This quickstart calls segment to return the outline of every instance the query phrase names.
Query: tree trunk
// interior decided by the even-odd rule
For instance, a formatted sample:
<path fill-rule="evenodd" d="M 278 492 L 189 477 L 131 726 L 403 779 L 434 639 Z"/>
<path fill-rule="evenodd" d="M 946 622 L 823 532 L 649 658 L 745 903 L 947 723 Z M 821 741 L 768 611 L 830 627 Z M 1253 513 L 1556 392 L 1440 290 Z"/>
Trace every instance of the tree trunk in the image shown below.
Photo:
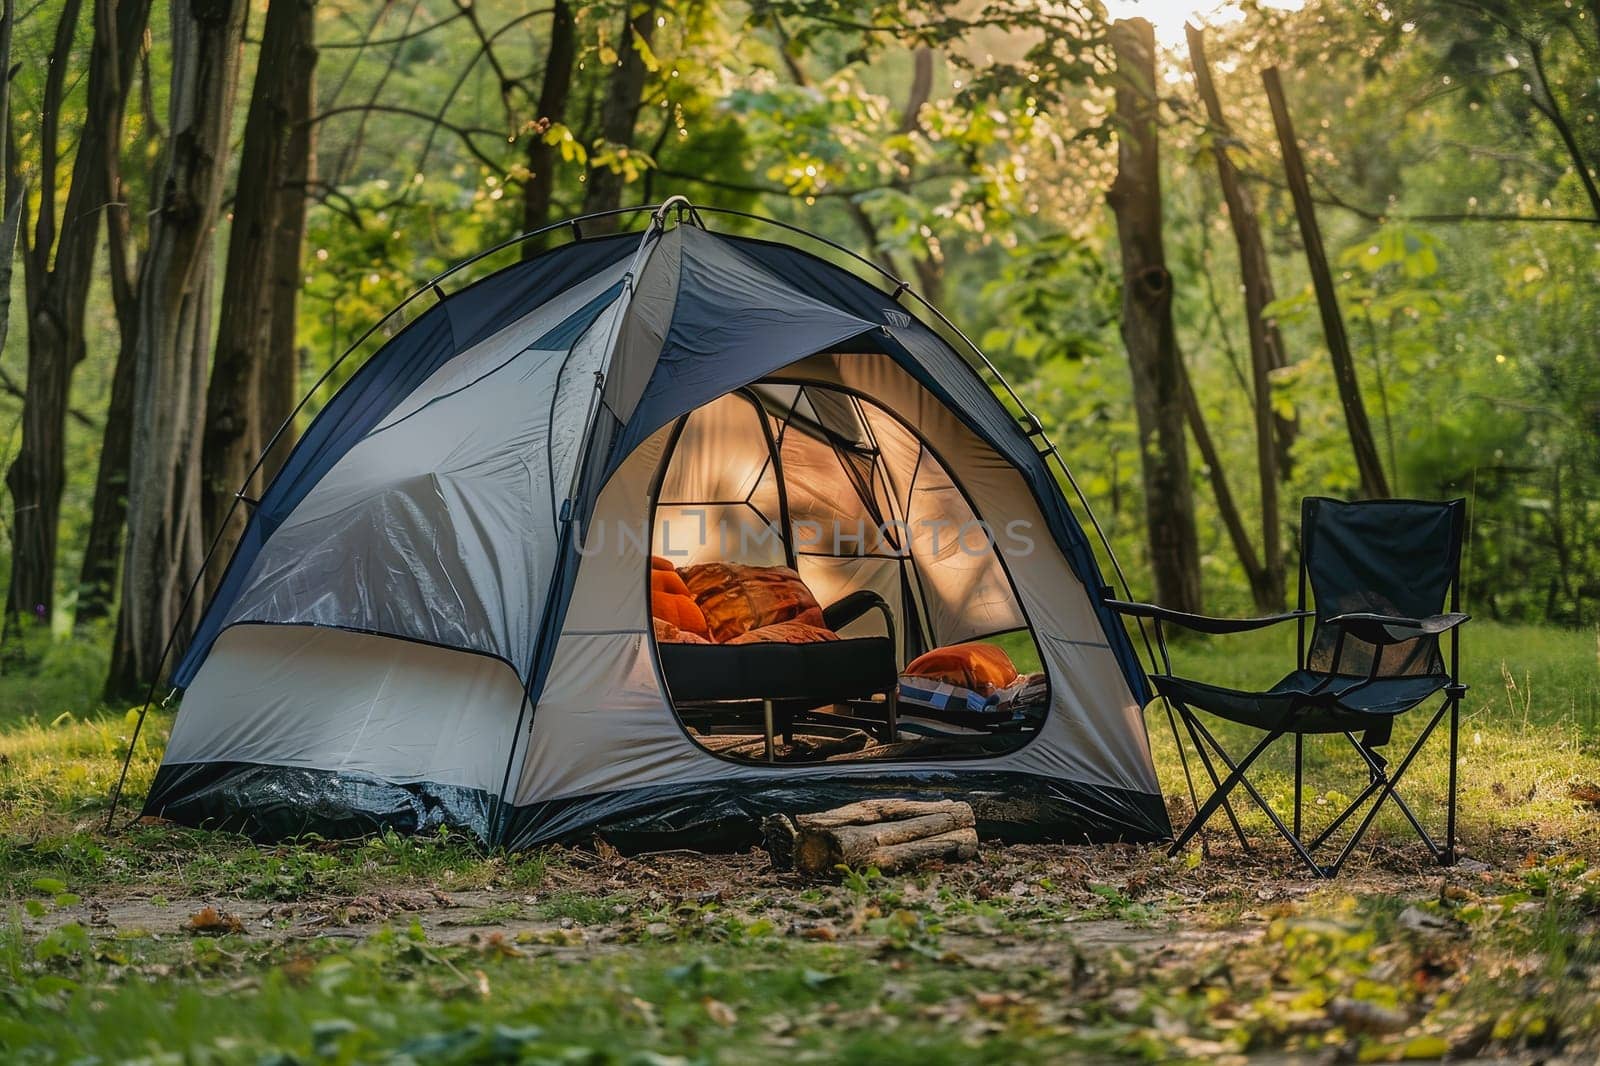
<path fill-rule="evenodd" d="M 106 214 L 109 283 L 119 331 L 119 345 L 103 432 L 89 531 L 81 564 L 74 622 L 79 628 L 109 616 L 115 597 L 127 504 L 129 450 L 135 378 L 134 352 L 137 329 L 137 268 L 131 260 L 132 226 L 126 190 L 119 174 L 113 176 L 115 194 Z"/>
<path fill-rule="evenodd" d="M 913 52 L 913 75 L 896 133 L 902 136 L 909 135 L 920 128 L 920 110 L 931 96 L 934 67 L 934 51 L 924 44 Z M 931 246 L 928 255 L 912 255 L 912 265 L 917 277 L 921 294 L 936 305 L 942 301 L 943 269 Z M 910 174 L 915 161 L 911 153 L 901 153 L 900 160 L 906 174 Z M 900 185 L 902 191 L 910 193 L 910 186 L 903 181 Z"/>
<path fill-rule="evenodd" d="M 1282 610 L 1284 593 L 1281 572 L 1275 582 L 1257 557 L 1229 485 L 1222 460 L 1208 427 L 1186 368 L 1182 368 L 1185 415 L 1211 484 L 1220 516 L 1244 571 L 1256 605 L 1264 614 Z"/>
<path fill-rule="evenodd" d="M 247 512 L 236 505 L 235 493 L 259 494 L 259 481 L 245 485 L 267 438 L 277 428 L 261 422 L 266 407 L 281 408 L 280 397 L 265 401 L 268 363 L 274 363 L 272 348 L 277 273 L 274 268 L 285 204 L 284 196 L 297 132 L 310 129 L 293 121 L 291 99 L 311 77 L 316 52 L 306 46 L 312 31 L 314 0 L 272 0 L 266 15 L 253 93 L 246 121 L 219 314 L 219 327 L 206 402 L 201 499 L 206 543 L 221 535 L 207 575 L 207 592 L 214 588 L 244 528 Z M 299 233 L 293 239 L 298 253 Z M 284 383 L 275 381 L 279 394 Z"/>
<path fill-rule="evenodd" d="M 545 126 L 565 123 L 576 50 L 576 29 L 572 12 L 567 0 L 554 0 L 549 43 L 537 106 L 536 119 Z M 541 130 L 536 130 L 528 141 L 527 152 L 528 177 L 524 184 L 523 232 L 532 232 L 549 224 L 556 178 L 557 148 L 546 141 Z M 529 241 L 522 245 L 523 256 L 528 259 L 543 249 L 537 242 Z"/>
<path fill-rule="evenodd" d="M 1285 171 L 1305 249 L 1330 356 L 1361 483 L 1361 494 L 1367 498 L 1388 498 L 1390 493 L 1363 401 L 1331 273 L 1318 226 L 1306 174 L 1277 69 L 1268 67 L 1262 74 L 1284 160 Z"/>
<path fill-rule="evenodd" d="M 1118 63 L 1114 81 L 1118 140 L 1118 171 L 1108 198 L 1116 216 L 1123 271 L 1121 331 L 1129 356 L 1140 445 L 1149 552 L 1157 601 L 1180 611 L 1199 612 L 1201 603 L 1198 543 L 1184 427 L 1183 380 L 1172 314 L 1173 282 L 1164 262 L 1153 31 L 1146 19 L 1115 21 L 1109 37 Z"/>
<path fill-rule="evenodd" d="M 10 136 L 0 140 L 0 151 L 6 154 L 0 158 L 0 176 L 5 180 L 4 215 L 0 223 L 0 351 L 3 351 L 9 332 L 9 317 L 11 305 L 11 286 L 17 237 L 26 203 L 25 188 L 18 170 L 10 156 Z M 15 18 L 14 0 L 4 0 L 0 12 L 0 71 L 9 71 Z M 0 122 L 6 121 L 10 114 L 10 78 L 0 78 Z"/>
<path fill-rule="evenodd" d="M 643 58 L 634 44 L 635 37 L 648 47 L 656 27 L 656 1 L 650 0 L 626 23 L 617 44 L 619 60 L 610 77 L 600 116 L 600 140 L 605 151 L 627 151 L 632 144 L 648 72 Z M 589 168 L 583 208 L 585 214 L 620 208 L 627 179 L 621 171 L 603 163 Z M 615 216 L 586 223 L 586 230 L 609 232 L 618 228 L 618 220 Z"/>
<path fill-rule="evenodd" d="M 312 8 L 305 7 L 300 35 L 290 60 L 295 69 L 285 95 L 288 132 L 283 180 L 277 192 L 280 204 L 271 268 L 272 314 L 268 357 L 263 369 L 259 423 L 267 440 L 287 423 L 299 401 L 301 350 L 298 344 L 299 299 L 303 281 L 305 235 L 310 187 L 317 173 L 316 128 L 311 120 L 315 109 L 315 73 L 318 57 Z M 294 427 L 290 424 L 264 457 L 259 483 L 262 492 L 275 477 L 295 444 Z"/>
<path fill-rule="evenodd" d="M 76 626 L 86 626 L 108 616 L 114 599 L 123 529 L 127 514 L 128 458 L 133 412 L 134 384 L 133 330 L 124 333 L 117 360 L 103 433 L 89 532 L 82 560 L 74 622 Z"/>
<path fill-rule="evenodd" d="M 1267 611 L 1283 608 L 1285 587 L 1278 492 L 1279 479 L 1286 480 L 1290 469 L 1290 452 L 1297 427 L 1293 418 L 1280 418 L 1273 413 L 1270 372 L 1287 365 L 1282 338 L 1275 322 L 1266 317 L 1265 308 L 1276 299 L 1269 262 L 1252 199 L 1240 181 L 1240 176 L 1226 149 L 1231 133 L 1222 111 L 1205 52 L 1202 31 L 1190 25 L 1185 30 L 1199 94 L 1205 106 L 1213 138 L 1213 152 L 1239 255 L 1250 345 L 1262 531 L 1262 562 L 1271 600 L 1257 604 Z"/>
<path fill-rule="evenodd" d="M 134 417 L 131 433 L 128 529 L 122 598 L 106 694 L 120 697 L 156 679 L 166 639 L 179 626 L 179 606 L 199 535 L 197 509 L 199 435 L 202 429 L 208 299 L 214 231 L 226 174 L 225 159 L 240 57 L 246 0 L 172 0 L 172 64 L 168 141 L 163 164 L 158 207 L 151 223 L 149 247 L 139 281 L 135 359 Z"/>
<path fill-rule="evenodd" d="M 32 612 L 47 621 L 53 609 L 61 496 L 65 478 L 65 426 L 73 371 L 86 355 L 84 321 L 90 283 L 94 274 L 101 212 L 110 199 L 119 167 L 124 107 L 135 71 L 149 12 L 149 0 L 96 0 L 88 73 L 87 110 L 78 138 L 69 190 L 58 229 L 52 197 L 56 186 L 56 152 L 65 80 L 81 0 L 68 0 L 57 32 L 41 110 L 41 197 L 33 247 L 28 250 L 25 274 L 29 315 L 27 392 L 21 418 L 22 443 L 5 479 L 13 497 L 13 549 L 6 619 Z"/>

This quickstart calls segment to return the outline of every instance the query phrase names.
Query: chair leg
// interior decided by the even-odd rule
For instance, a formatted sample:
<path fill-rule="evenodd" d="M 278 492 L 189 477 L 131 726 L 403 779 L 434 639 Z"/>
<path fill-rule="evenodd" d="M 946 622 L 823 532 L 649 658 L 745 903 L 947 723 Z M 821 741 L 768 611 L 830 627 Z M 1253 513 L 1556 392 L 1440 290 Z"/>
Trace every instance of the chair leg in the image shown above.
<path fill-rule="evenodd" d="M 1440 860 L 1442 865 L 1453 866 L 1457 862 L 1456 839 L 1457 777 L 1459 726 L 1459 696 L 1447 696 L 1450 704 L 1450 731 L 1446 836 L 1443 854 Z"/>
<path fill-rule="evenodd" d="M 1204 744 L 1196 730 L 1200 723 L 1185 708 L 1182 712 L 1187 727 L 1199 757 L 1213 784 L 1214 790 L 1221 790 L 1221 780 L 1218 775 Z M 1248 852 L 1252 850 L 1230 802 L 1224 794 L 1222 807 L 1240 844 L 1242 851 Z"/>
<path fill-rule="evenodd" d="M 1369 783 L 1344 811 L 1339 814 L 1308 846 L 1309 850 L 1315 851 L 1323 846 L 1349 818 L 1353 816 L 1371 796 L 1381 788 L 1385 778 L 1372 776 L 1369 766 Z"/>
<path fill-rule="evenodd" d="M 1384 802 L 1393 796 L 1403 776 L 1442 718 L 1448 706 L 1448 700 L 1445 705 L 1441 705 L 1399 765 L 1394 774 L 1387 777 L 1378 796 L 1367 810 L 1355 832 L 1329 868 L 1329 876 L 1335 875 L 1352 853 L 1370 827 Z M 1426 842 L 1432 847 L 1431 839 Z"/>
<path fill-rule="evenodd" d="M 1198 811 L 1200 804 L 1190 769 L 1189 762 L 1183 739 L 1178 730 L 1177 719 L 1171 700 L 1163 698 L 1162 702 L 1165 709 L 1185 779 L 1193 810 Z M 1202 848 L 1205 840 L 1202 836 Z"/>
<path fill-rule="evenodd" d="M 1210 733 L 1200 726 L 1200 730 L 1226 765 L 1235 770 L 1240 783 L 1282 836 L 1316 877 L 1332 877 L 1332 871 L 1318 864 L 1310 852 L 1295 834 L 1291 832 L 1267 801 L 1247 778 L 1237 771 L 1244 767 L 1234 768 L 1225 751 Z M 1271 735 L 1270 740 L 1283 734 L 1279 732 Z"/>
<path fill-rule="evenodd" d="M 1219 808 L 1226 803 L 1227 796 L 1244 778 L 1245 772 L 1281 733 L 1270 733 L 1265 736 L 1238 765 L 1234 765 L 1219 748 L 1218 753 L 1228 765 L 1231 771 L 1228 777 L 1219 783 L 1217 789 L 1201 808 L 1168 850 L 1168 857 L 1176 856 Z M 1198 724 L 1191 722 L 1191 728 Z"/>
<path fill-rule="evenodd" d="M 1303 738 L 1303 734 L 1298 733 L 1294 735 L 1294 802 L 1293 821 L 1294 835 L 1299 838 L 1302 832 Z"/>
<path fill-rule="evenodd" d="M 1369 785 L 1360 798 L 1347 810 L 1346 814 L 1359 807 L 1363 799 L 1382 786 L 1387 777 L 1386 765 L 1348 731 L 1346 736 L 1368 765 L 1371 778 Z M 1389 798 L 1398 806 L 1434 858 L 1439 861 L 1442 853 L 1409 805 L 1398 792 L 1393 792 Z M 1319 843 L 1325 840 L 1344 818 L 1342 817 L 1319 838 Z"/>

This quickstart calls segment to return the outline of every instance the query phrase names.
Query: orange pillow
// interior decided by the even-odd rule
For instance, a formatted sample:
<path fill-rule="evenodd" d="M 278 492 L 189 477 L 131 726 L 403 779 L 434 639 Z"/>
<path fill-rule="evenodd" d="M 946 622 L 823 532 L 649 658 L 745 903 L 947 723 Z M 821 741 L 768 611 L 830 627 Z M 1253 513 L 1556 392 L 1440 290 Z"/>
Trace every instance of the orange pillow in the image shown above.
<path fill-rule="evenodd" d="M 676 572 L 676 566 L 669 560 L 660 556 L 652 555 L 650 559 L 652 570 L 660 570 Z"/>
<path fill-rule="evenodd" d="M 655 638 L 658 643 L 676 643 L 709 644 L 707 639 L 697 634 L 683 630 L 660 618 L 653 618 L 653 626 Z"/>
<path fill-rule="evenodd" d="M 771 624 L 736 636 L 725 643 L 733 645 L 767 642 L 798 644 L 836 641 L 840 639 L 833 631 L 798 621 L 788 621 Z"/>
<path fill-rule="evenodd" d="M 925 678 L 971 690 L 987 696 L 1014 683 L 1020 674 L 1004 650 L 992 644 L 973 642 L 937 648 L 918 657 L 904 668 L 903 675 Z"/>
<path fill-rule="evenodd" d="M 826 628 L 820 606 L 794 570 L 786 567 L 755 567 L 726 563 L 707 563 L 686 567 L 681 572 L 682 578 L 702 611 L 712 640 L 718 643 L 726 643 L 744 633 L 780 622 L 797 621 L 819 628 Z"/>
<path fill-rule="evenodd" d="M 665 622 L 682 631 L 704 639 L 710 639 L 705 617 L 683 580 L 675 569 L 657 568 L 653 557 L 651 575 L 651 611 L 654 618 Z"/>

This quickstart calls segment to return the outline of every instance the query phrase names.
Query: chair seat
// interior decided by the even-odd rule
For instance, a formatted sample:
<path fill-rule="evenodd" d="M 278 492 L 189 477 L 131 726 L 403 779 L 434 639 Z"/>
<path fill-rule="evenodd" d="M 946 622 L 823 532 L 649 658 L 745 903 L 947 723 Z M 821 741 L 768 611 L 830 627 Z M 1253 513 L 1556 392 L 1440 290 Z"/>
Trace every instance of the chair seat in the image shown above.
<path fill-rule="evenodd" d="M 664 643 L 657 645 L 662 671 L 674 701 L 721 700 L 799 700 L 812 706 L 890 690 L 899 682 L 892 642 L 888 638 L 875 636 L 805 644 L 765 643 L 722 645 Z"/>
<path fill-rule="evenodd" d="M 1416 706 L 1448 684 L 1449 678 L 1437 674 L 1381 678 L 1369 682 L 1365 677 L 1341 675 L 1336 676 L 1296 669 L 1264 693 L 1222 687 L 1172 675 L 1152 675 L 1151 679 L 1160 695 L 1235 722 L 1271 732 L 1335 733 L 1368 729 Z"/>

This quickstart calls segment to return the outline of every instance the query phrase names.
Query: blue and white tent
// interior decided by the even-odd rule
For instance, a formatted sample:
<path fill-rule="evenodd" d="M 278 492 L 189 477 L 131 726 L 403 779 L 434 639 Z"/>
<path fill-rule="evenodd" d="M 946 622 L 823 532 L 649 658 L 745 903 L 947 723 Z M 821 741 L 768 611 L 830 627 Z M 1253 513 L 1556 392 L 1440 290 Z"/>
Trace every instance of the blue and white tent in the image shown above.
<path fill-rule="evenodd" d="M 235 827 L 262 837 L 463 827 L 487 843 L 524 846 L 598 831 L 623 842 L 748 842 L 762 814 L 817 808 L 874 795 L 956 796 L 975 802 L 982 830 L 1019 838 L 1158 839 L 1170 835 L 1140 711 L 1146 681 L 1105 590 L 1090 544 L 1053 478 L 1037 442 L 943 334 L 905 307 L 903 287 L 886 289 L 799 247 L 709 231 L 696 212 L 671 225 L 664 207 L 645 231 L 575 239 L 445 296 L 379 349 L 319 413 L 260 501 L 174 679 L 185 695 L 145 812 L 195 824 Z M 852 485 L 881 485 L 882 507 L 915 528 L 927 517 L 1028 532 L 992 539 L 976 554 L 914 534 L 892 551 L 869 537 L 793 559 L 804 581 L 824 599 L 864 587 L 882 593 L 899 622 L 897 655 L 1009 631 L 1029 632 L 1048 681 L 1048 708 L 1037 731 L 1009 751 L 965 758 L 769 765 L 726 759 L 696 741 L 675 712 L 652 633 L 649 556 L 681 521 L 851 517 Z M 777 475 L 772 428 L 789 423 L 831 427 L 812 436 L 795 430 L 797 453 Z M 806 459 L 805 440 L 851 438 L 872 442 Z M 701 536 L 697 558 L 728 550 Z M 861 461 L 855 476 L 827 466 Z"/>

